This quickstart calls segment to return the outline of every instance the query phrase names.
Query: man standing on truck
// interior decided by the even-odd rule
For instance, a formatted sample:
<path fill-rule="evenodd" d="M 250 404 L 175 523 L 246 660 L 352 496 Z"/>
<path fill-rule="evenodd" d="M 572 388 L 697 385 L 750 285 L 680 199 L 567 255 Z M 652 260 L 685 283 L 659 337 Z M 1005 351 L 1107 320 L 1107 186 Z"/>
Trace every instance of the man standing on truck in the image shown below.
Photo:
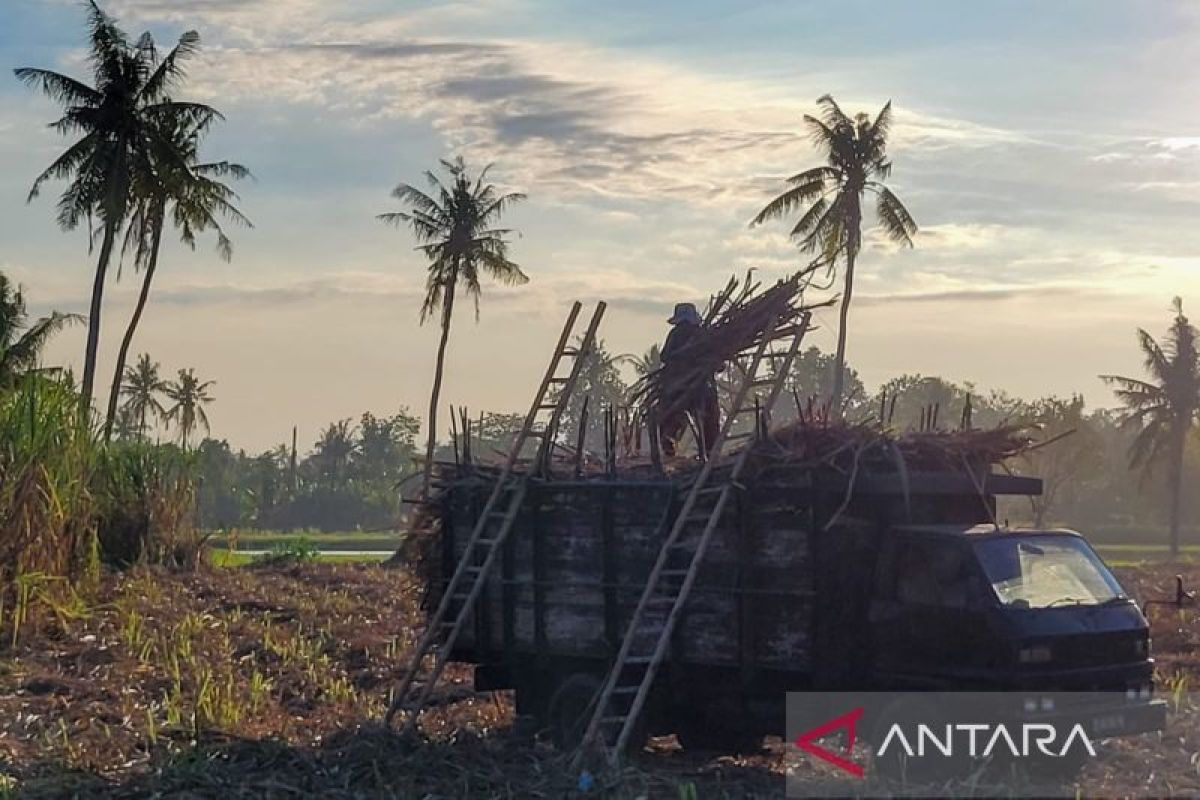
<path fill-rule="evenodd" d="M 660 441 L 664 455 L 671 458 L 675 455 L 678 441 L 688 426 L 688 414 L 692 417 L 699 440 L 698 447 L 702 457 L 706 457 L 708 450 L 719 434 L 720 414 L 715 380 L 709 377 L 683 408 L 660 421 L 659 428 Z M 702 321 L 693 303 L 678 303 L 667 322 L 673 326 L 666 339 L 661 352 L 661 358 L 664 364 L 677 362 L 686 357 L 686 349 L 698 331 Z"/>

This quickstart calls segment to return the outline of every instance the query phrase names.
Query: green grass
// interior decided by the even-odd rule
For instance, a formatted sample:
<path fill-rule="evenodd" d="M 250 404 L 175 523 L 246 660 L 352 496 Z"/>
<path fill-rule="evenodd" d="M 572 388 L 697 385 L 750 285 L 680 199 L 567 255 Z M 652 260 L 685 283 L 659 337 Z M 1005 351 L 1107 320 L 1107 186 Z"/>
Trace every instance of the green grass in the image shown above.
<path fill-rule="evenodd" d="M 301 531 L 273 531 L 241 530 L 233 537 L 226 533 L 216 533 L 208 540 L 213 547 L 228 548 L 231 538 L 236 538 L 236 549 L 269 550 L 282 543 L 303 539 L 323 550 L 395 550 L 399 545 L 402 536 L 394 531 L 365 532 L 361 531 L 327 532 Z"/>
<path fill-rule="evenodd" d="M 253 563 L 255 556 L 248 553 L 217 548 L 212 548 L 211 555 L 213 565 L 219 567 L 241 567 Z M 320 563 L 364 563 L 381 562 L 385 557 L 381 556 L 358 554 L 320 553 L 311 560 Z"/>
<path fill-rule="evenodd" d="M 1169 547 L 1164 544 L 1103 544 L 1092 545 L 1110 567 L 1128 567 L 1147 562 L 1160 562 L 1169 560 Z M 1180 560 L 1188 562 L 1200 560 L 1200 545 L 1186 545 L 1181 547 Z"/>

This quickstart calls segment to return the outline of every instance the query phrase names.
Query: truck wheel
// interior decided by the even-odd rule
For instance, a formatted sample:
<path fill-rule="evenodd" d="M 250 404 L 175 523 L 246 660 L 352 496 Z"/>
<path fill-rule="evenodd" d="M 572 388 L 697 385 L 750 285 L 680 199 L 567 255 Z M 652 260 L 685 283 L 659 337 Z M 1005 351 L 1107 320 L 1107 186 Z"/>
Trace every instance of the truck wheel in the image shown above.
<path fill-rule="evenodd" d="M 600 679 L 589 673 L 574 673 L 565 679 L 551 697 L 548 705 L 546 719 L 550 734 L 558 749 L 565 752 L 573 749 L 579 745 L 589 721 L 593 703 L 601 687 Z"/>

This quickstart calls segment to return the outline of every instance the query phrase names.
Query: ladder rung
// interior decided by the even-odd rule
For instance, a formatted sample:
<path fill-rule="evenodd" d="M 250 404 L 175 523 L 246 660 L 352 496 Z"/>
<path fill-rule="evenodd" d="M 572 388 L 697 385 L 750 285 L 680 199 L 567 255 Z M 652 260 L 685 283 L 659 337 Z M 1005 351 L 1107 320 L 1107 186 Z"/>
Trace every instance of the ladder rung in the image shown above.
<path fill-rule="evenodd" d="M 553 384 L 565 384 L 570 381 L 570 377 L 550 377 L 547 382 Z"/>
<path fill-rule="evenodd" d="M 640 690 L 640 685 L 633 686 L 616 686 L 611 690 L 611 694 L 618 695 L 636 694 Z"/>
<path fill-rule="evenodd" d="M 615 716 L 603 717 L 598 721 L 603 725 L 608 725 L 616 723 L 623 724 L 628 717 L 623 715 L 621 716 Z"/>
<path fill-rule="evenodd" d="M 683 576 L 688 574 L 688 570 L 672 569 L 664 569 L 660 571 L 660 576 L 668 576 L 672 577 L 679 576 Z"/>
<path fill-rule="evenodd" d="M 544 403 L 537 406 L 536 407 L 537 410 L 550 410 L 559 408 L 557 403 Z"/>
<path fill-rule="evenodd" d="M 626 658 L 625 663 L 627 665 L 647 665 L 653 663 L 653 657 L 649 656 L 636 656 Z"/>
<path fill-rule="evenodd" d="M 490 546 L 498 543 L 499 539 L 494 539 L 480 538 L 476 543 L 476 545 L 483 545 Z"/>
<path fill-rule="evenodd" d="M 559 352 L 561 356 L 573 357 L 579 355 L 580 352 L 578 348 L 565 348 Z"/>

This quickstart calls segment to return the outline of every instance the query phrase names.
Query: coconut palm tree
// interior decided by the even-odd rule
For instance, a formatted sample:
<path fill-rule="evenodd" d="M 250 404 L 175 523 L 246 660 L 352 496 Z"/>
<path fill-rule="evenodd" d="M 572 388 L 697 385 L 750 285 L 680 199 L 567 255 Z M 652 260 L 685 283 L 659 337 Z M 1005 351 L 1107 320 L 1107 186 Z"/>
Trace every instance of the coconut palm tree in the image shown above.
<path fill-rule="evenodd" d="M 895 242 L 909 246 L 919 227 L 902 203 L 884 184 L 891 174 L 892 166 L 886 150 L 892 115 L 890 100 L 873 120 L 863 112 L 850 119 L 829 94 L 817 100 L 820 118 L 805 115 L 804 120 L 814 143 L 826 160 L 826 164 L 803 171 L 787 179 L 788 188 L 764 207 L 752 222 L 752 226 L 786 215 L 796 209 L 805 209 L 790 234 L 804 252 L 819 252 L 831 269 L 839 257 L 845 260 L 844 285 L 841 301 L 838 337 L 831 406 L 840 410 L 844 383 L 848 315 L 853 293 L 854 272 L 862 240 L 863 200 L 867 192 L 875 195 L 877 221 L 884 234 Z"/>
<path fill-rule="evenodd" d="M 1198 332 L 1183 313 L 1181 299 L 1176 297 L 1172 306 L 1176 317 L 1161 345 L 1144 329 L 1138 329 L 1138 338 L 1149 380 L 1110 375 L 1100 377 L 1114 387 L 1114 393 L 1124 406 L 1121 423 L 1139 430 L 1129 450 L 1131 468 L 1140 468 L 1147 478 L 1158 463 L 1166 461 L 1168 472 L 1170 546 L 1173 557 L 1179 554 L 1179 536 L 1185 441 L 1200 414 L 1200 355 L 1197 348 Z"/>
<path fill-rule="evenodd" d="M 51 126 L 62 135 L 80 137 L 35 179 L 27 199 L 35 199 L 46 182 L 52 179 L 69 181 L 58 202 L 58 224 L 67 231 L 86 221 L 91 231 L 93 219 L 99 222 L 100 247 L 93 281 L 81 392 L 83 407 L 90 408 L 101 325 L 102 297 L 109 265 L 119 231 L 129 216 L 137 174 L 152 172 L 151 153 L 170 149 L 161 132 L 172 128 L 170 122 L 188 121 L 201 127 L 216 118 L 216 112 L 207 106 L 173 101 L 169 95 L 184 75 L 183 63 L 198 50 L 199 36 L 194 32 L 185 33 L 170 52 L 161 58 L 148 32 L 133 42 L 121 28 L 91 0 L 88 15 L 90 61 L 93 71 L 93 86 L 54 71 L 23 67 L 14 71 L 19 80 L 39 89 L 65 109 L 62 117 Z"/>
<path fill-rule="evenodd" d="M 193 369 L 181 369 L 178 373 L 178 379 L 167 384 L 163 393 L 174 403 L 166 412 L 165 419 L 175 425 L 180 433 L 182 446 L 186 451 L 190 434 L 199 426 L 207 433 L 211 430 L 204 408 L 215 400 L 208 393 L 208 389 L 214 385 L 213 381 L 200 382 L 195 376 Z"/>
<path fill-rule="evenodd" d="M 194 249 L 197 234 L 211 229 L 216 233 L 218 254 L 228 262 L 232 255 L 232 243 L 220 225 L 221 218 L 250 227 L 252 223 L 232 204 L 237 198 L 236 193 L 218 179 L 225 177 L 240 179 L 250 176 L 249 170 L 239 164 L 228 162 L 197 163 L 198 146 L 208 126 L 182 122 L 161 137 L 171 145 L 156 161 L 156 168 L 152 173 L 139 176 L 141 185 L 137 185 L 137 202 L 131 217 L 124 249 L 134 249 L 134 267 L 143 269 L 143 280 L 137 303 L 119 348 L 105 419 L 105 435 L 109 436 L 115 418 L 128 352 L 146 306 L 158 262 L 163 232 L 168 210 L 184 244 Z"/>
<path fill-rule="evenodd" d="M 421 323 L 440 310 L 442 330 L 437 355 L 428 422 L 428 437 L 421 497 L 428 493 L 437 433 L 437 411 L 444 370 L 444 362 L 456 294 L 459 286 L 473 299 L 478 320 L 482 273 L 506 285 L 522 285 L 529 280 L 519 266 L 508 258 L 508 229 L 493 227 L 509 207 L 525 198 L 521 193 L 503 193 L 486 180 L 491 165 L 485 167 L 473 180 L 462 157 L 440 161 L 450 180 L 444 184 L 432 171 L 426 172 L 429 194 L 408 184 L 401 183 L 391 192 L 394 198 L 409 207 L 408 211 L 378 215 L 382 221 L 398 226 L 409 225 L 428 262 L 426 292 L 420 315 Z"/>
<path fill-rule="evenodd" d="M 120 390 L 125 399 L 122 410 L 130 420 L 137 420 L 137 435 L 143 436 L 147 434 L 149 418 L 164 419 L 167 412 L 158 397 L 167 391 L 167 383 L 160 378 L 158 362 L 153 362 L 148 354 L 142 353 L 135 366 L 124 368 L 124 380 Z"/>
<path fill-rule="evenodd" d="M 54 312 L 30 325 L 23 293 L 19 286 L 14 286 L 4 274 L 0 273 L 0 389 L 11 388 L 22 375 L 37 370 L 42 351 L 49 340 L 64 327 L 75 322 L 81 322 L 82 318 L 76 315 Z"/>

